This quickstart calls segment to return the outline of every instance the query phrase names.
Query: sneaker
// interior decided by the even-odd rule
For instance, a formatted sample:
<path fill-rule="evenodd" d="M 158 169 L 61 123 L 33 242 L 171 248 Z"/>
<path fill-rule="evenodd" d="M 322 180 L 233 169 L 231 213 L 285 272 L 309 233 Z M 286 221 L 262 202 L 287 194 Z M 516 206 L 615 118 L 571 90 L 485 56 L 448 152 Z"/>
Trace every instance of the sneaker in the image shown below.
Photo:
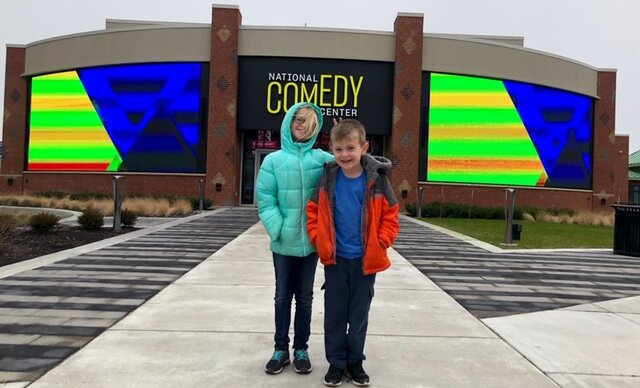
<path fill-rule="evenodd" d="M 370 378 L 364 370 L 361 362 L 356 364 L 351 364 L 347 365 L 346 375 L 351 378 L 351 382 L 355 385 L 361 387 L 366 387 L 370 385 Z"/>
<path fill-rule="evenodd" d="M 337 368 L 332 365 L 331 364 L 327 373 L 324 378 L 324 385 L 331 387 L 336 387 L 342 385 L 343 370 Z"/>
<path fill-rule="evenodd" d="M 312 366 L 310 362 L 309 357 L 307 350 L 302 349 L 298 349 L 294 351 L 294 357 L 293 362 L 295 369 L 296 373 L 303 374 L 309 374 L 312 370 Z"/>
<path fill-rule="evenodd" d="M 265 368 L 265 372 L 269 374 L 278 374 L 282 372 L 285 366 L 290 363 L 289 355 L 288 351 L 279 350 L 275 350 L 271 359 L 267 363 Z"/>

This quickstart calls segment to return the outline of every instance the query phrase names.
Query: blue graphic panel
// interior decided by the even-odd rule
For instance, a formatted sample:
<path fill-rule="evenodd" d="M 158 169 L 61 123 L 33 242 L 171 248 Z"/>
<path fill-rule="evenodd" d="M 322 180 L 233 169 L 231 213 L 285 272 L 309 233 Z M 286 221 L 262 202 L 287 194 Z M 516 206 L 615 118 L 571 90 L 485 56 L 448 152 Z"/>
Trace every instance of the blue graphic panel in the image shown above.
<path fill-rule="evenodd" d="M 533 143 L 548 175 L 546 186 L 550 187 L 591 189 L 592 163 L 591 158 L 593 102 L 591 98 L 573 93 L 536 85 L 504 80 L 504 84 Z"/>
<path fill-rule="evenodd" d="M 201 63 L 165 63 L 155 64 L 123 65 L 79 70 L 80 78 L 111 139 L 123 160 L 120 171 L 154 172 L 197 172 L 201 114 L 200 105 Z"/>

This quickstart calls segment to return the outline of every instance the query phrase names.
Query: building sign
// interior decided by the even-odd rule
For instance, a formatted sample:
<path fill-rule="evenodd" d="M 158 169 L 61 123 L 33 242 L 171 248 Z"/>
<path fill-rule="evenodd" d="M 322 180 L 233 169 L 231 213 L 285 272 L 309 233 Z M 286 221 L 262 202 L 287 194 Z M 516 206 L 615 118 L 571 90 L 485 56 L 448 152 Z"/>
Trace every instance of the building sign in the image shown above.
<path fill-rule="evenodd" d="M 391 133 L 392 113 L 393 64 L 382 62 L 318 59 L 257 57 L 239 57 L 238 128 L 242 130 L 265 129 L 279 130 L 284 115 L 290 106 L 302 101 L 312 102 L 320 107 L 324 115 L 323 130 L 327 131 L 331 128 L 332 119 L 351 118 L 361 121 L 365 126 L 369 134 L 385 135 Z"/>

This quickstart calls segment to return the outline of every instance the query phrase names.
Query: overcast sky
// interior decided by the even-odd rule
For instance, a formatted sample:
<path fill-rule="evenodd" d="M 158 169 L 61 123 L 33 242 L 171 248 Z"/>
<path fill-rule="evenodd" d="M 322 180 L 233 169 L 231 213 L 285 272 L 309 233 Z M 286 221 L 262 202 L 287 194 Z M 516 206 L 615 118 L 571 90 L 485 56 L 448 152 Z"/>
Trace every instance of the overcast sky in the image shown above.
<path fill-rule="evenodd" d="M 640 51 L 638 44 L 640 33 L 640 0 L 547 0 L 525 1 L 501 0 L 373 0 L 359 1 L 345 0 L 301 1 L 279 0 L 237 0 L 227 3 L 239 6 L 244 25 L 300 26 L 393 31 L 394 20 L 399 12 L 420 13 L 424 14 L 424 28 L 426 33 L 442 33 L 523 36 L 526 47 L 566 57 L 600 68 L 617 70 L 617 93 L 616 134 L 630 134 L 630 153 L 640 149 L 640 105 L 633 91 L 640 86 Z M 26 44 L 43 39 L 69 34 L 104 29 L 106 19 L 121 19 L 210 23 L 212 1 L 198 0 L 0 0 L 0 44 Z M 5 48 L 0 51 L 0 89 L 4 92 Z M 0 119 L 5 115 L 2 108 Z"/>

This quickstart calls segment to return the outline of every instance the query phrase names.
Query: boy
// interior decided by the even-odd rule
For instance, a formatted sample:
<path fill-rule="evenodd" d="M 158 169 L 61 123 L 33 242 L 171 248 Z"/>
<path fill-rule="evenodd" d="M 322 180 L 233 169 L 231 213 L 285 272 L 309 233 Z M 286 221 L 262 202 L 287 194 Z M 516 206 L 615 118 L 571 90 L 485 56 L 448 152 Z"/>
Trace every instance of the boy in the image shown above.
<path fill-rule="evenodd" d="M 312 244 L 316 246 L 320 260 L 325 267 L 325 353 L 330 366 L 323 383 L 331 387 L 341 385 L 343 374 L 351 378 L 352 383 L 358 386 L 368 386 L 371 380 L 362 367 L 369 309 L 374 292 L 375 274 L 388 268 L 390 264 L 386 251 L 394 242 L 399 232 L 398 211 L 399 207 L 386 174 L 391 169 L 391 162 L 387 159 L 366 154 L 368 148 L 364 126 L 357 120 L 347 119 L 339 122 L 331 131 L 330 138 L 335 160 L 326 165 L 322 176 L 307 206 L 307 227 Z"/>

